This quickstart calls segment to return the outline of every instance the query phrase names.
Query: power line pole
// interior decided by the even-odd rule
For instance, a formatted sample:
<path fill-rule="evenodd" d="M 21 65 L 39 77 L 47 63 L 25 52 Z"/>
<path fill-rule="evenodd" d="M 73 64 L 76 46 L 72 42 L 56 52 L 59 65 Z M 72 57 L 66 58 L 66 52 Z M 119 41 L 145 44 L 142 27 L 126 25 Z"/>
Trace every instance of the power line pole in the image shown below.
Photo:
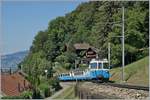
<path fill-rule="evenodd" d="M 150 67 L 150 31 L 149 32 L 149 69 Z M 150 77 L 149 78 L 149 85 L 150 83 Z M 149 14 L 149 20 L 150 18 L 150 12 Z M 150 91 L 149 92 L 149 97 L 150 95 Z M 149 5 L 150 3 L 150 0 L 149 0 Z M 149 10 L 150 9 L 150 5 L 149 6 Z M 150 28 L 149 26 L 149 31 L 150 29 Z M 150 22 L 149 25 L 150 26 Z M 148 74 L 150 75 L 150 73 Z M 150 90 L 150 86 L 149 89 Z"/>
<path fill-rule="evenodd" d="M 124 56 L 125 55 L 124 52 L 126 51 L 124 50 L 125 48 L 124 48 L 124 45 L 125 44 L 124 41 L 125 39 L 124 38 L 125 36 L 124 36 L 124 6 L 122 5 L 122 21 L 121 21 L 122 23 L 121 23 L 122 25 L 121 26 L 122 27 L 122 35 L 121 36 L 113 36 L 113 37 L 121 38 L 121 41 L 122 41 L 122 73 L 121 73 L 122 75 L 121 74 L 122 82 L 124 82 L 125 81 L 125 77 L 124 77 L 124 65 L 125 65 L 125 62 L 124 61 L 125 61 L 125 56 Z M 108 54 L 108 56 L 111 56 Z M 108 58 L 109 59 L 109 57 Z M 109 47 L 108 48 L 109 48 Z M 109 53 L 109 52 L 108 52 Z M 110 62 L 109 62 L 110 63 Z"/>
<path fill-rule="evenodd" d="M 122 82 L 124 82 L 124 64 L 125 66 L 124 61 L 124 6 L 122 6 Z"/>
<path fill-rule="evenodd" d="M 110 41 L 108 44 L 108 56 L 109 68 L 110 70 Z"/>

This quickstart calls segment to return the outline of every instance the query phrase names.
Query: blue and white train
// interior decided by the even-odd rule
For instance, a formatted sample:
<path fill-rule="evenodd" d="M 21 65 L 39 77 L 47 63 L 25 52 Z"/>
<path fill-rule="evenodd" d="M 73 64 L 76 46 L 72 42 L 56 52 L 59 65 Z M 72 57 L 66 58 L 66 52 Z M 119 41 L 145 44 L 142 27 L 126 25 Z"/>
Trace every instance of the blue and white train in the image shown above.
<path fill-rule="evenodd" d="M 70 73 L 63 73 L 58 76 L 58 79 L 61 81 L 69 81 L 84 80 L 95 80 L 108 81 L 111 76 L 109 72 L 109 69 L 104 68 L 104 65 L 109 62 L 105 59 L 104 60 L 100 60 L 92 59 L 89 64 L 89 68 L 84 70 L 84 71 L 79 70 L 68 72 Z"/>

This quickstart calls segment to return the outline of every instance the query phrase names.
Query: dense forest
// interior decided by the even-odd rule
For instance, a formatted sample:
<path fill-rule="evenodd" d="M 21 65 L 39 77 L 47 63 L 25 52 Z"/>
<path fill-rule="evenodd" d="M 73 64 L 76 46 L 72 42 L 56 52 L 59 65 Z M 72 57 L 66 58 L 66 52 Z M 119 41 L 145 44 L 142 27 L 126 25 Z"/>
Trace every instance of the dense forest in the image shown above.
<path fill-rule="evenodd" d="M 124 6 L 125 8 L 125 64 L 128 64 L 144 57 L 148 55 L 148 49 L 149 17 L 149 5 L 148 1 L 127 1 L 123 2 L 119 1 L 91 1 L 82 3 L 73 11 L 69 13 L 64 16 L 57 17 L 57 18 L 49 22 L 48 28 L 45 30 L 39 31 L 35 37 L 29 53 L 22 63 L 23 67 L 23 71 L 31 76 L 35 76 L 37 80 L 39 75 L 44 75 L 44 70 L 47 69 L 49 70 L 48 76 L 51 77 L 53 76 L 53 66 L 56 66 L 56 62 L 66 69 L 74 68 L 75 58 L 76 60 L 77 56 L 73 48 L 73 44 L 78 43 L 87 43 L 99 50 L 98 54 L 100 58 L 107 58 L 108 50 L 108 42 L 110 42 L 111 48 L 111 65 L 115 67 L 116 66 L 121 66 L 121 49 L 122 51 L 121 42 L 121 38 L 112 38 L 115 36 L 120 36 L 122 31 L 121 24 L 122 11 L 121 7 Z M 66 49 L 67 46 L 67 51 Z"/>
<path fill-rule="evenodd" d="M 74 43 L 88 43 L 93 46 L 99 49 L 99 55 L 101 58 L 105 57 L 106 59 L 108 53 L 107 48 L 109 41 L 111 44 L 111 64 L 119 66 L 121 63 L 121 38 L 113 38 L 113 36 L 121 36 L 121 27 L 117 24 L 121 24 L 121 20 L 122 12 L 121 8 L 123 4 L 125 7 L 125 64 L 128 64 L 141 58 L 149 54 L 147 50 L 148 46 L 148 33 L 149 25 L 148 27 L 149 17 L 148 2 L 144 1 L 140 1 L 132 2 L 134 1 L 126 2 L 112 2 L 95 1 L 93 2 L 88 2 L 80 4 L 75 10 L 61 17 L 58 17 L 50 22 L 47 30 L 39 31 L 33 42 L 32 46 L 31 46 L 29 55 L 26 58 L 23 63 L 25 71 L 27 72 L 27 68 L 31 69 L 35 67 L 47 67 L 51 66 L 56 62 L 65 62 L 64 66 L 68 68 L 74 67 L 70 65 L 73 64 L 75 59 L 76 59 L 76 55 L 72 47 Z M 65 50 L 65 46 L 67 46 L 67 51 Z"/>

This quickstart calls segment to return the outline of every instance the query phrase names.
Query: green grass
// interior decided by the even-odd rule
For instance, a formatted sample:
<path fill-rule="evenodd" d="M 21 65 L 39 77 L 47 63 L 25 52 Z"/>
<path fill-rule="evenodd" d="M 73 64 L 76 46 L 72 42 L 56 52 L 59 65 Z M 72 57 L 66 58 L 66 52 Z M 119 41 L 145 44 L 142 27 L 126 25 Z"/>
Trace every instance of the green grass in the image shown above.
<path fill-rule="evenodd" d="M 75 86 L 73 86 L 75 85 L 71 86 L 65 89 L 61 94 L 54 98 L 52 99 L 77 99 L 77 97 L 75 97 L 75 88 L 74 90 Z"/>
<path fill-rule="evenodd" d="M 143 85 L 148 86 L 149 84 L 149 76 L 148 72 L 149 74 L 149 70 L 148 63 L 149 59 L 150 58 L 146 57 L 133 63 L 126 66 L 125 67 L 125 79 L 126 83 L 139 85 Z M 114 68 L 110 70 L 110 72 L 112 75 L 112 76 L 110 80 L 112 80 L 116 82 L 121 82 L 121 74 L 122 68 Z"/>
<path fill-rule="evenodd" d="M 53 69 L 57 72 L 56 73 L 60 74 L 61 73 L 66 73 L 70 71 L 60 66 L 57 67 L 56 67 Z"/>

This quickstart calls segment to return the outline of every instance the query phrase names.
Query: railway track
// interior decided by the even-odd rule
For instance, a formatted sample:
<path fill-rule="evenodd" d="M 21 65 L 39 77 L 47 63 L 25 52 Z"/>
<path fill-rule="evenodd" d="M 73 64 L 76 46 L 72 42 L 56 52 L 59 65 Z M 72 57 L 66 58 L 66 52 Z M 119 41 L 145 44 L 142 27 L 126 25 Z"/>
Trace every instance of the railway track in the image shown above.
<path fill-rule="evenodd" d="M 115 87 L 123 88 L 132 89 L 140 90 L 149 91 L 149 87 L 145 86 L 141 86 L 133 85 L 124 84 L 112 83 L 99 83 L 99 84 L 112 86 Z"/>
<path fill-rule="evenodd" d="M 79 94 L 81 91 L 85 97 L 91 96 L 89 97 L 92 99 L 98 98 L 113 99 L 111 98 L 116 99 L 116 98 L 123 99 L 144 99 L 148 97 L 149 95 L 149 87 L 141 86 L 137 86 L 128 84 L 124 84 L 110 83 L 103 83 L 105 82 L 98 83 L 94 82 L 96 83 L 90 82 L 85 82 L 78 85 Z M 83 93 L 87 92 L 87 94 L 85 94 Z M 84 97 L 83 99 L 85 99 Z M 82 96 L 81 97 L 82 99 Z"/>
<path fill-rule="evenodd" d="M 107 83 L 96 81 L 92 81 L 92 83 L 96 83 L 102 85 L 111 86 L 120 88 L 124 88 L 131 89 L 140 90 L 149 91 L 149 89 L 150 87 L 146 86 L 130 85 L 128 84 L 123 83 L 125 84 L 114 83 L 110 82 L 105 82 Z M 88 82 L 86 81 L 78 81 L 81 82 Z"/>

